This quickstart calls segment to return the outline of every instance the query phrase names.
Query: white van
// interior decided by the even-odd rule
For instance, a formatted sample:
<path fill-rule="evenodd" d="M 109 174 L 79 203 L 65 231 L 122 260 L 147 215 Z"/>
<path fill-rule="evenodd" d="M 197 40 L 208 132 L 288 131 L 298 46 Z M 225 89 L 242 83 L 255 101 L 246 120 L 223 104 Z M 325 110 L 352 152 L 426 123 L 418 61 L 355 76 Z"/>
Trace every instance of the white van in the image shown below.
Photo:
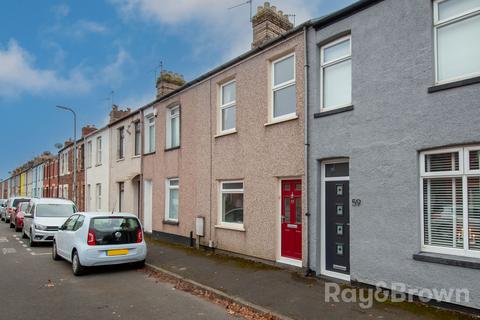
<path fill-rule="evenodd" d="M 29 205 L 25 213 L 24 217 L 23 238 L 29 238 L 29 245 L 34 246 L 40 242 L 52 242 L 56 233 L 69 217 L 76 213 L 77 209 L 74 203 L 69 200 L 50 198 L 36 198 L 31 200 Z"/>

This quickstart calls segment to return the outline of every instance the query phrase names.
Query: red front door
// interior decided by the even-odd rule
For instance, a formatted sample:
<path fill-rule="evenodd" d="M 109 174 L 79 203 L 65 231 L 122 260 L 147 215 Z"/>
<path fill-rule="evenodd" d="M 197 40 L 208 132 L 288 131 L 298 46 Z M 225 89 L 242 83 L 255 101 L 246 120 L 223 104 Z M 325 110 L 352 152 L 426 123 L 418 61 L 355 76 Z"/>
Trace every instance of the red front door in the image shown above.
<path fill-rule="evenodd" d="M 302 260 L 302 188 L 301 180 L 282 180 L 281 202 L 282 200 L 281 207 L 281 253 L 282 257 L 297 259 Z"/>

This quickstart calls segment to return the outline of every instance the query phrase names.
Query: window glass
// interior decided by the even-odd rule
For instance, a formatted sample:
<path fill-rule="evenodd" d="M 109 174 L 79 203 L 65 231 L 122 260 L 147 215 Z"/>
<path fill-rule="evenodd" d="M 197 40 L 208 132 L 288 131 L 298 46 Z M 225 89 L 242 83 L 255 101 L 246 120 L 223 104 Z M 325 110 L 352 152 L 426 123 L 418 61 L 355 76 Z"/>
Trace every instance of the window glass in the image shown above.
<path fill-rule="evenodd" d="M 445 1 L 439 2 L 438 6 L 438 10 L 439 20 L 443 20 L 451 18 L 467 12 L 473 9 L 480 8 L 480 0 L 447 0 Z"/>
<path fill-rule="evenodd" d="M 290 56 L 287 58 L 282 60 L 275 63 L 274 64 L 274 84 L 275 86 L 292 80 L 294 79 L 294 56 Z"/>
<path fill-rule="evenodd" d="M 174 220 L 178 220 L 178 189 L 172 189 L 170 190 L 169 199 L 169 218 Z"/>
<path fill-rule="evenodd" d="M 232 106 L 232 107 L 222 109 L 222 130 L 227 130 L 234 129 L 236 125 L 236 106 Z"/>
<path fill-rule="evenodd" d="M 154 117 L 150 117 L 148 120 L 149 127 L 148 130 L 149 134 L 148 145 L 148 152 L 154 152 L 155 150 L 155 121 Z"/>
<path fill-rule="evenodd" d="M 166 148 L 172 148 L 180 146 L 180 111 L 179 107 L 175 107 L 167 110 L 167 121 Z"/>
<path fill-rule="evenodd" d="M 222 184 L 222 188 L 225 190 L 238 189 L 236 190 L 243 189 L 243 183 L 241 182 L 225 182 Z"/>
<path fill-rule="evenodd" d="M 38 204 L 37 207 L 36 212 L 36 216 L 39 217 L 68 217 L 75 213 L 75 209 L 73 204 Z"/>
<path fill-rule="evenodd" d="M 339 163 L 325 164 L 325 177 L 345 177 L 349 176 L 349 164 L 350 163 L 347 162 L 343 163 Z"/>
<path fill-rule="evenodd" d="M 236 83 L 234 82 L 232 82 L 222 86 L 222 105 L 224 105 L 235 101 L 236 99 Z"/>
<path fill-rule="evenodd" d="M 83 224 L 85 217 L 83 215 L 79 215 L 77 220 L 73 229 L 73 231 L 77 231 L 79 229 L 83 226 Z"/>
<path fill-rule="evenodd" d="M 222 222 L 228 223 L 232 223 L 243 224 L 243 204 L 244 199 L 243 190 L 243 182 L 225 182 L 221 184 L 222 188 L 221 193 L 221 216 Z"/>
<path fill-rule="evenodd" d="M 90 220 L 90 229 L 94 230 L 96 243 L 98 245 L 112 245 L 119 244 L 136 243 L 138 231 L 141 230 L 140 224 L 137 218 L 123 217 L 101 217 L 99 218 L 94 218 Z"/>
<path fill-rule="evenodd" d="M 469 152 L 469 169 L 472 170 L 480 170 L 480 150 L 473 150 Z"/>
<path fill-rule="evenodd" d="M 323 59 L 324 63 L 328 63 L 334 60 L 345 57 L 350 55 L 350 39 L 347 39 L 337 44 L 331 46 L 324 49 L 323 53 Z"/>
<path fill-rule="evenodd" d="M 141 133 L 140 122 L 138 121 L 136 122 L 135 123 L 135 142 L 134 155 L 140 155 L 141 151 Z"/>
<path fill-rule="evenodd" d="M 473 250 L 480 251 L 480 177 L 470 177 L 467 184 L 468 186 L 468 215 L 469 235 L 468 233 L 469 241 L 469 249 Z"/>
<path fill-rule="evenodd" d="M 346 61 L 326 67 L 323 69 L 323 108 L 330 108 L 338 106 L 348 105 L 351 101 L 351 80 L 351 60 L 346 60 Z"/>
<path fill-rule="evenodd" d="M 274 115 L 273 113 L 274 118 L 289 114 L 296 113 L 296 87 L 293 85 L 274 91 L 274 97 L 273 95 L 274 103 Z"/>
<path fill-rule="evenodd" d="M 480 14 L 476 16 L 444 26 L 438 28 L 437 34 L 438 76 L 439 81 L 457 78 L 473 74 L 480 73 L 480 41 L 475 41 L 472 39 L 478 39 L 480 31 Z"/>
<path fill-rule="evenodd" d="M 460 170 L 459 169 L 459 152 L 450 152 L 446 153 L 429 154 L 425 155 L 425 171 L 428 172 L 456 171 Z"/>

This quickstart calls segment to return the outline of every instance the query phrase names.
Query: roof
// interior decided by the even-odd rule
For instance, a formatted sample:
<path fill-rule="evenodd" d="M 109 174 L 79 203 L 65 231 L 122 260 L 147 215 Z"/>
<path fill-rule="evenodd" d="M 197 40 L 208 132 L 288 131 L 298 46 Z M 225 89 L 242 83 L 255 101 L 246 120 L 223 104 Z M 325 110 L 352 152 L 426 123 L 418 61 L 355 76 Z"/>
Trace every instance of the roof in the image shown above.
<path fill-rule="evenodd" d="M 32 201 L 36 203 L 37 204 L 74 204 L 73 201 L 64 199 L 56 198 L 32 198 Z"/>
<path fill-rule="evenodd" d="M 107 127 L 109 127 L 113 126 L 118 123 L 130 117 L 135 115 L 141 111 L 140 107 L 139 109 L 134 110 L 132 111 L 128 114 L 108 124 Z"/>
<path fill-rule="evenodd" d="M 130 217 L 137 218 L 137 216 L 133 214 L 129 213 L 121 213 L 103 212 L 79 212 L 77 213 L 82 214 L 88 217 Z"/>
<path fill-rule="evenodd" d="M 317 29 L 321 28 L 336 22 L 352 15 L 385 0 L 359 0 L 350 5 L 332 13 L 311 21 L 311 26 Z"/>
<path fill-rule="evenodd" d="M 71 147 L 73 148 L 74 144 L 72 140 L 72 143 L 63 147 L 62 148 L 58 150 L 58 153 L 62 152 L 67 149 Z M 78 144 L 84 140 L 84 137 L 80 137 L 82 138 L 77 139 L 76 144 L 77 142 L 77 146 L 78 148 Z"/>

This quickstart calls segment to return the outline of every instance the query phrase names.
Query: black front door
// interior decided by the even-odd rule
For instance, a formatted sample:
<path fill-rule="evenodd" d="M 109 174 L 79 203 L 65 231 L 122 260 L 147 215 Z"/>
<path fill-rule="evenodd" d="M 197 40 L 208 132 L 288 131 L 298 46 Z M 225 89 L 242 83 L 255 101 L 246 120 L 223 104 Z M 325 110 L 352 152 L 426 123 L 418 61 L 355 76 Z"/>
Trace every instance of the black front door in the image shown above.
<path fill-rule="evenodd" d="M 341 273 L 350 274 L 349 248 L 349 228 L 350 224 L 349 215 L 349 181 L 326 181 L 325 186 L 325 244 L 326 248 L 325 253 L 325 266 L 326 270 Z"/>

